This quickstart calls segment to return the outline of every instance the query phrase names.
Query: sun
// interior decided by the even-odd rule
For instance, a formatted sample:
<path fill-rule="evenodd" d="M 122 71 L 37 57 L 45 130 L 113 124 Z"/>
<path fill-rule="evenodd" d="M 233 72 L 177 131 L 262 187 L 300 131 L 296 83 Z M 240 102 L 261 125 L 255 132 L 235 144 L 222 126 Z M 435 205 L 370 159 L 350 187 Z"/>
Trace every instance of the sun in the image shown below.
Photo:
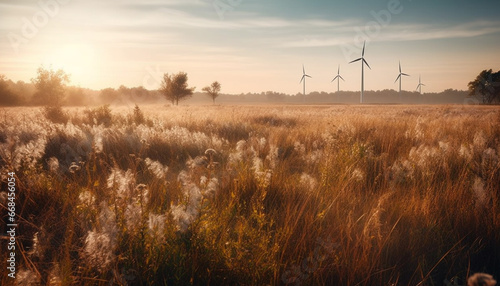
<path fill-rule="evenodd" d="M 46 64 L 51 66 L 54 69 L 61 69 L 70 75 L 71 85 L 86 85 L 93 80 L 93 74 L 95 74 L 96 64 L 97 64 L 96 55 L 94 47 L 88 44 L 80 43 L 74 43 L 62 45 L 54 49 L 54 52 L 49 55 L 45 62 Z"/>

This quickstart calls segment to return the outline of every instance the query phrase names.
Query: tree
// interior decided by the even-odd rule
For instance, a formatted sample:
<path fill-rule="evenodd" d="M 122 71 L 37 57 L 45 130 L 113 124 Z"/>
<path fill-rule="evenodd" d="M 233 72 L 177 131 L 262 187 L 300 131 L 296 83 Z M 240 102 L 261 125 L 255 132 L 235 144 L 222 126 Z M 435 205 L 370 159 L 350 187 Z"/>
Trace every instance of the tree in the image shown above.
<path fill-rule="evenodd" d="M 221 84 L 216 81 L 209 86 L 203 88 L 202 91 L 206 92 L 212 99 L 213 100 L 213 104 L 215 104 L 215 100 L 219 95 L 219 93 L 221 89 Z"/>
<path fill-rule="evenodd" d="M 159 91 L 164 95 L 166 99 L 171 101 L 173 104 L 178 105 L 179 100 L 186 99 L 192 95 L 195 88 L 196 87 L 188 88 L 187 79 L 188 81 L 187 73 L 183 72 L 178 72 L 180 73 L 170 75 L 166 73 L 163 78 Z"/>
<path fill-rule="evenodd" d="M 22 103 L 20 98 L 16 93 L 12 92 L 8 85 L 8 81 L 4 75 L 0 75 L 0 106 L 12 106 L 19 105 Z"/>
<path fill-rule="evenodd" d="M 37 73 L 38 73 L 37 77 L 32 79 L 32 82 L 37 90 L 33 97 L 33 103 L 38 104 L 42 104 L 50 106 L 56 106 L 60 105 L 64 96 L 65 90 L 65 86 L 69 81 L 69 75 L 60 69 L 56 71 L 52 70 L 53 69 L 48 70 L 42 67 L 38 67 Z"/>
<path fill-rule="evenodd" d="M 500 71 L 494 73 L 491 68 L 490 70 L 484 70 L 477 76 L 475 80 L 468 83 L 469 91 L 469 96 L 477 96 L 481 98 L 484 104 L 500 103 Z"/>

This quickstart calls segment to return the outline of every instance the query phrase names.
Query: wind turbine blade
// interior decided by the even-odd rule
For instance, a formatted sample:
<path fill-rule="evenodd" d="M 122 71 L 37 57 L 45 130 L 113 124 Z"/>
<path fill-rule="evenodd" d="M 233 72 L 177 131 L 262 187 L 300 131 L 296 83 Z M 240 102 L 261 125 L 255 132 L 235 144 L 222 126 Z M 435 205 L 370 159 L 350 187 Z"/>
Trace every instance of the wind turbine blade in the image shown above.
<path fill-rule="evenodd" d="M 304 81 L 305 76 L 306 75 L 303 75 L 299 83 L 302 83 L 303 79 Z"/>
<path fill-rule="evenodd" d="M 399 60 L 399 71 L 401 75 L 401 65 Z"/>
<path fill-rule="evenodd" d="M 364 43 L 362 53 L 362 57 L 364 57 L 365 50 L 365 46 L 366 42 L 365 40 Z"/>
<path fill-rule="evenodd" d="M 303 74 L 305 74 L 305 68 L 303 64 Z"/>
<path fill-rule="evenodd" d="M 332 82 L 336 80 L 336 79 L 340 77 L 339 75 L 338 75 L 334 77 L 332 81 Z"/>
<path fill-rule="evenodd" d="M 339 75 L 339 78 L 343 80 L 344 81 L 345 81 L 343 77 Z"/>
<path fill-rule="evenodd" d="M 362 59 L 365 64 L 371 69 L 371 68 L 365 59 L 364 58 Z"/>
<path fill-rule="evenodd" d="M 340 73 L 340 64 L 338 67 L 338 76 Z"/>
<path fill-rule="evenodd" d="M 312 77 L 308 75 L 303 75 L 307 77 L 312 78 Z"/>
<path fill-rule="evenodd" d="M 400 73 L 405 76 L 409 76 L 411 75 L 404 73 Z"/>
<path fill-rule="evenodd" d="M 421 84 L 423 86 L 427 86 L 425 84 Z"/>
<path fill-rule="evenodd" d="M 359 58 L 350 62 L 349 63 L 349 64 L 352 63 L 362 60 L 362 58 Z"/>
<path fill-rule="evenodd" d="M 398 76 L 395 81 L 394 83 L 395 83 L 400 79 L 401 75 L 402 74 L 398 75 Z"/>

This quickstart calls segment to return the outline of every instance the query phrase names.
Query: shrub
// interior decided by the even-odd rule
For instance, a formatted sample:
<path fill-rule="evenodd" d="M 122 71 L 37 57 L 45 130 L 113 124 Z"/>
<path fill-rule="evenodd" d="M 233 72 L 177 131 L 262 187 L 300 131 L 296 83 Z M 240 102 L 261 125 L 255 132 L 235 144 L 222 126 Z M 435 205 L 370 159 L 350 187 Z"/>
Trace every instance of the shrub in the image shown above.
<path fill-rule="evenodd" d="M 107 127 L 111 126 L 113 119 L 113 118 L 109 104 L 107 104 L 97 108 L 88 110 L 84 110 L 88 121 L 87 123 L 93 125 L 100 125 L 102 124 Z"/>
<path fill-rule="evenodd" d="M 69 118 L 68 114 L 64 112 L 61 106 L 57 105 L 55 106 L 47 106 L 43 108 L 43 113 L 46 118 L 50 121 L 54 123 L 60 123 L 64 124 L 68 122 Z"/>

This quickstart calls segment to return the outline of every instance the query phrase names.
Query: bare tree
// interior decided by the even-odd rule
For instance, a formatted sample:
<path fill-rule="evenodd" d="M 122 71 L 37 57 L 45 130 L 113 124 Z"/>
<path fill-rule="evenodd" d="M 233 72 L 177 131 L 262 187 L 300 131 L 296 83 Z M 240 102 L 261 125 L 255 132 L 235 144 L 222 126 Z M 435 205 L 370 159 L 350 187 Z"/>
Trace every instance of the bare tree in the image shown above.
<path fill-rule="evenodd" d="M 215 104 L 215 100 L 219 95 L 219 93 L 221 89 L 221 84 L 216 81 L 209 86 L 203 88 L 202 91 L 206 92 L 212 99 L 213 100 L 213 104 Z"/>
<path fill-rule="evenodd" d="M 163 78 L 159 91 L 164 95 L 166 99 L 171 101 L 173 104 L 178 105 L 179 100 L 186 99 L 192 95 L 195 87 L 188 88 L 187 79 L 188 81 L 187 73 L 183 72 L 178 72 L 180 73 L 170 75 L 166 73 Z"/>

